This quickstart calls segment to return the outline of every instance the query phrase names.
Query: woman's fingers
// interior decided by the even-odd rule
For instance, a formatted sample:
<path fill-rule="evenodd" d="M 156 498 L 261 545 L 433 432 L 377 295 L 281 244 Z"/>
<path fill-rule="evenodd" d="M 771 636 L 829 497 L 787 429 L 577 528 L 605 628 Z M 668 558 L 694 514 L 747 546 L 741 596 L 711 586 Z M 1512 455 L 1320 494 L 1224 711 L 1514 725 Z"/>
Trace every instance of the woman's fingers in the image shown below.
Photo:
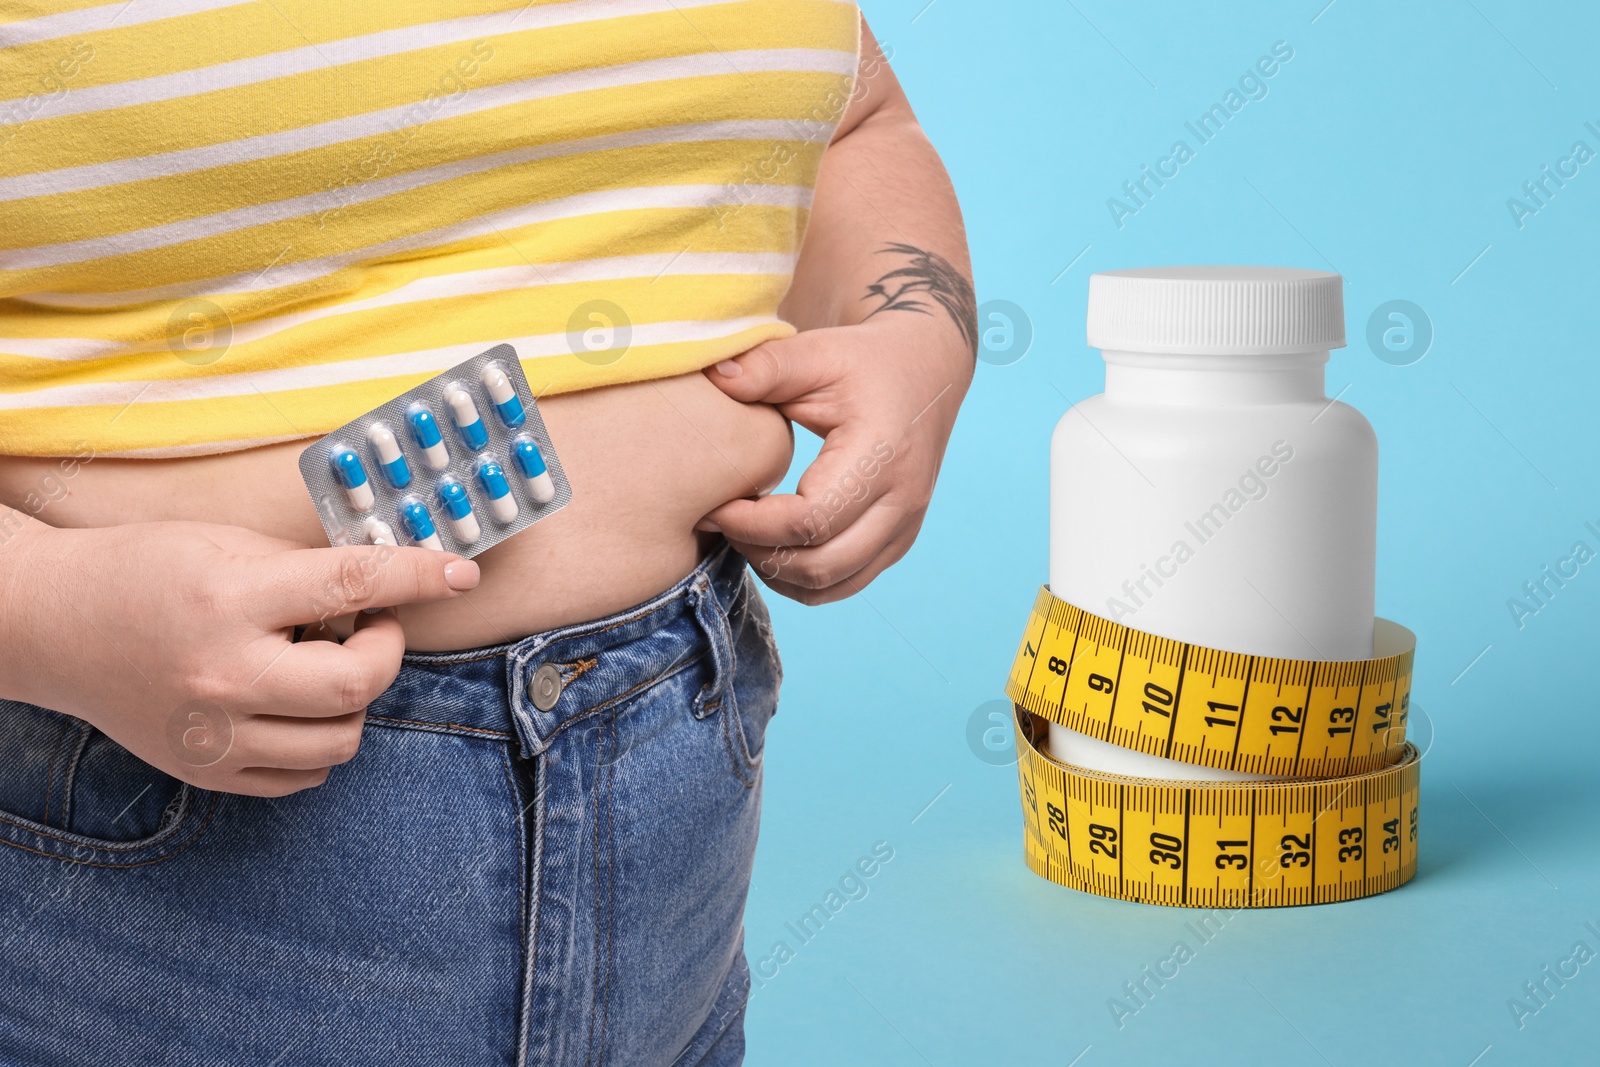
<path fill-rule="evenodd" d="M 866 566 L 850 577 L 836 584 L 819 589 L 800 586 L 780 580 L 763 580 L 773 591 L 808 606 L 815 606 L 843 600 L 858 593 L 885 570 L 904 556 L 911 546 L 911 541 L 906 539 L 891 542 Z"/>
<path fill-rule="evenodd" d="M 888 467 L 896 455 L 893 444 L 875 439 L 865 427 L 842 427 L 827 439 L 817 457 L 802 475 L 794 493 L 730 501 L 708 513 L 700 528 L 721 530 L 730 540 L 761 546 L 814 546 L 828 541 L 850 527 L 889 488 Z"/>
<path fill-rule="evenodd" d="M 234 793 L 271 798 L 286 796 L 303 790 L 317 787 L 325 783 L 331 768 L 323 768 L 311 770 L 295 770 L 276 768 L 246 768 L 229 775 L 226 780 L 210 788 Z"/>
<path fill-rule="evenodd" d="M 805 398 L 836 385 L 847 373 L 846 354 L 833 341 L 834 330 L 820 329 L 800 333 L 788 338 L 765 342 L 736 357 L 721 362 L 706 370 L 706 376 L 729 396 L 742 402 L 781 405 Z"/>
<path fill-rule="evenodd" d="M 836 585 L 855 575 L 880 554 L 886 544 L 917 518 L 897 508 L 887 497 L 871 507 L 847 529 L 819 545 L 807 547 L 782 546 L 774 547 L 751 544 L 730 536 L 733 546 L 747 557 L 760 576 L 770 582 L 777 580 L 796 587 L 816 590 Z"/>
<path fill-rule="evenodd" d="M 365 710 L 337 717 L 316 719 L 300 717 L 255 716 L 236 732 L 233 755 L 240 769 L 272 768 L 291 770 L 318 770 L 345 763 L 354 758 L 359 748 L 365 717 Z"/>
<path fill-rule="evenodd" d="M 392 609 L 372 615 L 358 614 L 355 632 L 341 643 L 328 640 L 308 640 L 282 645 L 246 692 L 241 707 L 251 713 L 303 717 L 334 717 L 361 710 L 388 688 L 398 674 L 405 648 L 404 632 Z"/>
<path fill-rule="evenodd" d="M 270 628 L 303 624 L 372 607 L 388 607 L 415 602 L 448 599 L 476 586 L 480 577 L 477 563 L 451 554 L 413 547 L 349 546 L 283 552 L 249 559 L 246 576 L 259 621 Z"/>

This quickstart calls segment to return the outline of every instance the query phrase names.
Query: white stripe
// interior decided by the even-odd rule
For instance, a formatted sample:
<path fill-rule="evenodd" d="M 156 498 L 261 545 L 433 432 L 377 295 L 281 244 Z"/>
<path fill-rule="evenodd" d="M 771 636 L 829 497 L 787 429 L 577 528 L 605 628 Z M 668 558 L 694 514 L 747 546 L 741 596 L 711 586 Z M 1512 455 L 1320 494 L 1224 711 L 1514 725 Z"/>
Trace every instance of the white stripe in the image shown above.
<path fill-rule="evenodd" d="M 790 253 L 694 253 L 690 252 L 598 258 L 587 260 L 492 268 L 417 279 L 373 298 L 248 322 L 234 327 L 230 344 L 234 347 L 256 342 L 301 325 L 336 316 L 413 303 L 521 289 L 586 282 L 611 282 L 626 279 L 713 275 L 745 277 L 755 275 L 790 275 L 796 258 Z M 91 338 L 0 338 L 0 359 L 11 356 L 67 361 L 84 361 L 162 350 L 164 343 L 130 343 Z"/>
<path fill-rule="evenodd" d="M 146 23 L 207 11 L 237 6 L 250 2 L 246 0 L 115 0 L 115 2 L 78 10 L 58 13 L 0 25 L 0 47 L 9 47 Z"/>
<path fill-rule="evenodd" d="M 814 191 L 805 185 L 678 185 L 597 191 L 516 207 L 349 252 L 246 273 L 115 293 L 18 293 L 11 298 L 45 306 L 69 308 L 115 308 L 184 297 L 262 291 L 295 285 L 331 274 L 349 265 L 396 253 L 408 252 L 546 222 L 626 210 L 729 209 L 736 211 L 743 206 L 810 207 Z"/>
<path fill-rule="evenodd" d="M 568 2 L 531 6 L 520 20 L 518 11 L 504 11 L 404 27 L 117 83 L 76 88 L 52 106 L 52 117 L 152 103 L 238 87 L 352 63 L 451 44 L 473 41 L 494 35 L 724 3 L 728 0 L 597 0 L 591 3 Z"/>
<path fill-rule="evenodd" d="M 826 128 L 780 120 L 748 120 L 661 129 L 646 129 L 477 156 L 329 190 L 105 236 L 0 252 L 0 270 L 17 270 L 53 266 L 150 251 L 250 228 L 312 215 L 331 215 L 351 206 L 496 169 L 569 155 L 654 144 L 727 139 L 752 140 L 790 140 L 798 133 L 808 133 L 812 139 L 826 138 Z"/>
<path fill-rule="evenodd" d="M 436 374 L 482 351 L 487 343 L 481 340 L 438 348 L 323 364 L 228 374 L 158 380 L 67 385 L 19 393 L 0 393 L 0 410 L 164 402 L 245 396 L 260 393 L 319 388 L 407 375 Z M 775 316 L 751 316 L 724 320 L 663 322 L 633 325 L 629 348 L 722 339 L 755 327 L 782 322 Z M 563 332 L 508 339 L 523 360 L 572 355 L 581 348 L 577 335 Z"/>
<path fill-rule="evenodd" d="M 420 101 L 279 132 L 176 151 L 38 172 L 0 179 L 0 201 L 81 191 L 126 182 L 162 177 L 318 148 L 384 133 L 396 133 L 441 118 L 458 116 L 569 94 L 724 73 L 728 56 L 703 53 L 580 70 L 471 89 L 448 99 L 441 113 L 432 113 Z M 802 71 L 850 75 L 857 64 L 852 53 L 823 50 L 796 49 L 792 50 L 750 50 L 731 53 L 740 60 L 743 72 Z M 794 125 L 831 130 L 836 123 L 795 121 Z"/>

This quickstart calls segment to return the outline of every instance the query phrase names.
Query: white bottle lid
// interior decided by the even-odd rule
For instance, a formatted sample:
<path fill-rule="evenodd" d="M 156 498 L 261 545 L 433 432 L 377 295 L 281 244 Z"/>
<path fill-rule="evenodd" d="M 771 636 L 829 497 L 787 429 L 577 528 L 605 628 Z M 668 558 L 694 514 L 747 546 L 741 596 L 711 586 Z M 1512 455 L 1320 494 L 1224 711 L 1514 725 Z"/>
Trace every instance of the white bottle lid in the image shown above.
<path fill-rule="evenodd" d="M 1088 345 L 1102 350 L 1207 355 L 1252 355 L 1325 351 L 1345 346 L 1341 275 L 1335 273 L 1280 267 L 1218 266 L 1190 266 L 1117 270 L 1091 275 L 1087 319 Z"/>

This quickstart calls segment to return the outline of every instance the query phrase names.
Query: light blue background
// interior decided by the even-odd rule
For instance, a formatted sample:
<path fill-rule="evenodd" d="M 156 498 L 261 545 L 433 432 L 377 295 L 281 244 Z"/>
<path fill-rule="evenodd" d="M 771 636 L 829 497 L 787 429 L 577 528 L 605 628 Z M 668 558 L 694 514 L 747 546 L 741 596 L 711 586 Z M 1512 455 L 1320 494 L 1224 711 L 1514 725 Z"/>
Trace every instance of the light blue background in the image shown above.
<path fill-rule="evenodd" d="M 1398 5 L 1361 0 L 1183 4 L 874 0 L 864 6 L 962 195 L 981 300 L 1013 300 L 1032 320 L 1033 346 L 1019 363 L 979 366 L 918 546 L 852 602 L 812 610 L 773 599 L 788 674 L 766 761 L 766 815 L 746 933 L 755 965 L 782 939 L 796 955 L 757 985 L 749 1023 L 752 1064 L 833 1064 L 1434 1063 L 1452 1066 L 1599 1062 L 1600 960 L 1588 965 L 1519 1030 L 1506 1003 L 1581 940 L 1600 951 L 1600 878 L 1595 687 L 1600 561 L 1590 564 L 1519 630 L 1505 602 L 1581 539 L 1600 550 L 1596 412 L 1600 159 L 1590 163 L 1519 230 L 1505 202 L 1580 139 L 1600 151 L 1600 86 L 1593 5 L 1464 0 Z M 1205 946 L 1184 927 L 1193 912 L 1097 899 L 1043 882 L 1023 867 L 1014 769 L 978 759 L 966 741 L 973 709 L 997 697 L 1029 605 L 1047 569 L 1047 436 L 1068 403 L 1101 390 L 1103 365 L 1083 341 L 1087 275 L 1098 269 L 1207 261 L 1333 268 L 1345 274 L 1349 346 L 1328 365 L 1329 389 L 1368 415 L 1382 443 L 1378 608 L 1420 635 L 1414 696 L 1437 732 L 1423 769 L 1420 873 L 1400 891 L 1351 904 L 1239 913 Z M 1160 155 L 1256 61 L 1281 39 L 1295 58 L 1121 230 L 1104 202 Z M 1427 356 L 1409 367 L 1381 362 L 1365 342 L 1368 315 L 1393 298 L 1420 304 L 1437 332 Z M 806 945 L 786 930 L 880 840 L 895 858 Z M 1197 955 L 1119 1031 L 1106 1002 L 1183 939 Z"/>

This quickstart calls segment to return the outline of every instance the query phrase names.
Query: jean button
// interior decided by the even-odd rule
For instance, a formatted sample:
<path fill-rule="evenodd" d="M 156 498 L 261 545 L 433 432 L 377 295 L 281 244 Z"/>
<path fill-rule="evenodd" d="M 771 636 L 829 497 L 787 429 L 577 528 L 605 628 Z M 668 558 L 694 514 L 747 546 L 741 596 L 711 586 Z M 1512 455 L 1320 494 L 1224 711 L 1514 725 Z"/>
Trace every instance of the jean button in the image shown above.
<path fill-rule="evenodd" d="M 548 711 L 554 707 L 560 698 L 564 685 L 560 670 L 552 664 L 544 664 L 539 667 L 530 678 L 527 685 L 528 694 L 534 705 L 539 711 Z"/>

